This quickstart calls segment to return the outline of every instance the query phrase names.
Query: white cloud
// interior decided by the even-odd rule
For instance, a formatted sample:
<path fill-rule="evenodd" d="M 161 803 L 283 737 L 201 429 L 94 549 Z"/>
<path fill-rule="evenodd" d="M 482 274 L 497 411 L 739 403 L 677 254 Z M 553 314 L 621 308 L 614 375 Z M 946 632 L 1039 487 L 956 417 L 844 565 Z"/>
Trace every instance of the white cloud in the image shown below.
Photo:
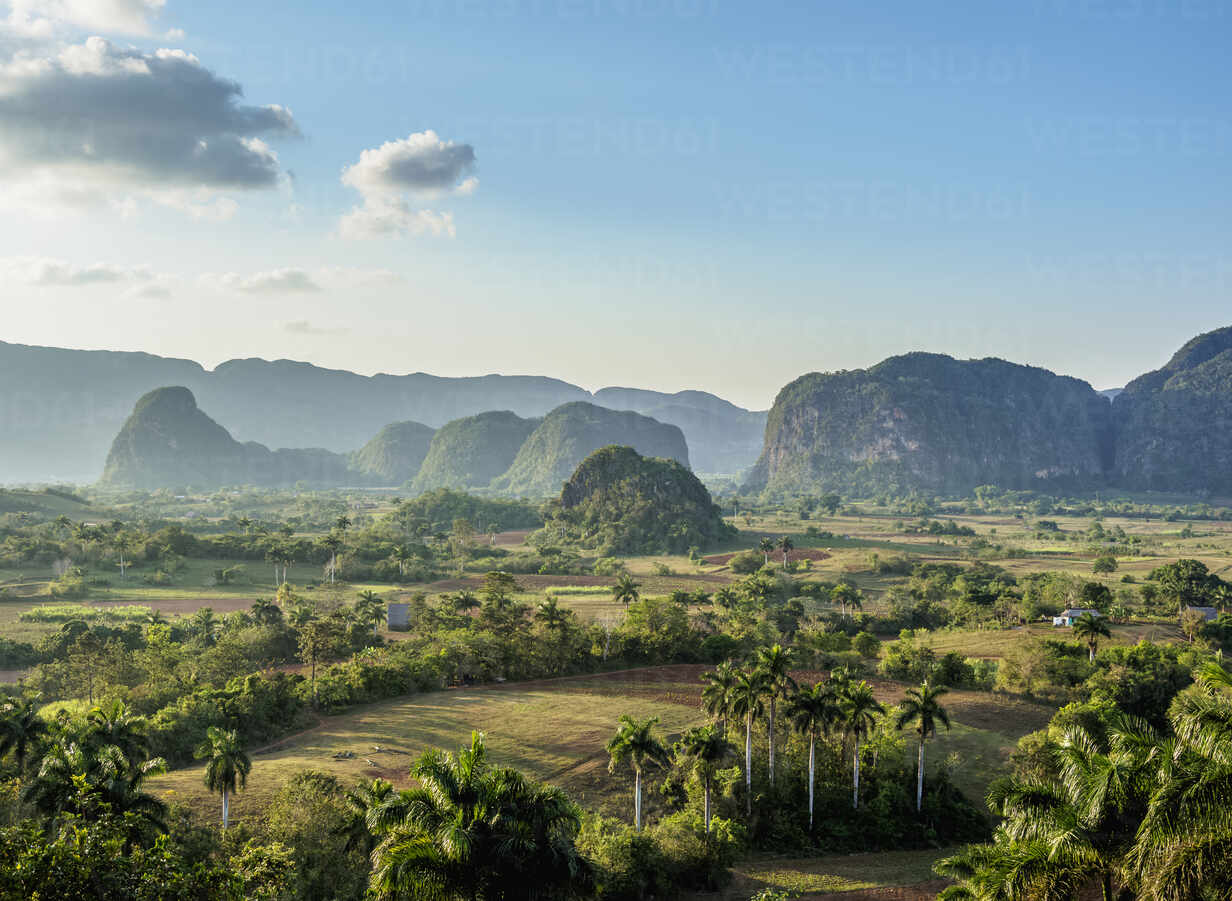
<path fill-rule="evenodd" d="M 11 257 L 0 259 L 0 280 L 42 287 L 61 287 L 140 282 L 149 282 L 154 276 L 148 266 L 126 266 L 109 263 L 98 263 L 79 265 L 58 259 L 37 257 Z"/>
<path fill-rule="evenodd" d="M 76 198 L 76 205 L 123 204 L 128 197 L 138 196 L 210 221 L 223 221 L 235 212 L 236 201 L 221 194 L 273 187 L 285 178 L 277 155 L 264 139 L 300 135 L 291 112 L 278 105 L 254 106 L 241 104 L 241 86 L 206 69 L 195 56 L 180 50 L 163 49 L 150 53 L 115 45 L 93 36 L 82 43 L 61 46 L 54 51 L 17 50 L 0 63 L 0 178 L 10 182 L 1 193 L 20 194 L 23 187 L 37 186 L 39 192 Z"/>
<path fill-rule="evenodd" d="M 112 34 L 147 35 L 151 33 L 153 19 L 159 17 L 167 0 L 9 0 L 4 6 L 9 8 L 8 26 L 21 33 L 45 36 L 61 28 L 68 27 Z"/>
<path fill-rule="evenodd" d="M 237 273 L 207 274 L 201 277 L 202 284 L 207 287 L 232 292 L 255 294 L 313 293 L 321 290 L 320 286 L 308 271 L 296 268 L 281 268 L 272 270 L 243 275 Z"/>
<path fill-rule="evenodd" d="M 429 130 L 362 151 L 358 162 L 343 169 L 342 183 L 357 190 L 363 201 L 340 219 L 339 232 L 345 238 L 363 238 L 384 235 L 428 235 L 454 237 L 456 233 L 452 212 L 421 208 L 423 202 L 449 195 L 470 196 L 478 187 L 478 178 L 473 175 L 476 159 L 472 145 L 442 140 L 434 131 Z"/>

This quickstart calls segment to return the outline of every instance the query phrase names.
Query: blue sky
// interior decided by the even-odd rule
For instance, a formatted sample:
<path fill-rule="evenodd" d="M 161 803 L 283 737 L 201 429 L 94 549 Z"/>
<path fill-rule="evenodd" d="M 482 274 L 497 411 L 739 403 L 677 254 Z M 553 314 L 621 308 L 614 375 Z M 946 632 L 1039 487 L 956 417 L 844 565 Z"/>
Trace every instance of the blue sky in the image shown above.
<path fill-rule="evenodd" d="M 215 363 L 232 356 L 286 356 L 364 372 L 547 373 L 593 388 L 608 384 L 707 389 L 749 406 L 767 407 L 780 386 L 805 371 L 859 367 L 913 348 L 1034 363 L 1111 387 L 1160 364 L 1190 335 L 1229 323 L 1232 124 L 1228 90 L 1232 0 L 1044 0 L 1016 3 L 735 3 L 730 0 L 469 0 L 336 4 L 103 0 L 110 17 L 80 13 L 81 0 L 10 0 L 9 94 L 40 96 L 15 59 L 58 59 L 94 34 L 110 42 L 91 59 L 181 47 L 216 78 L 243 86 L 241 105 L 285 107 L 295 128 L 276 123 L 258 135 L 276 157 L 269 173 L 242 185 L 119 150 L 106 167 L 97 148 L 41 159 L 13 148 L 29 137 L 0 86 L 0 171 L 14 210 L 0 224 L 11 306 L 3 338 L 31 343 L 147 350 Z M 432 131 L 435 141 L 410 155 L 474 152 L 441 182 L 340 179 L 361 153 Z M 87 122 L 86 135 L 152 127 L 121 109 L 107 122 Z M 95 76 L 61 61 L 63 79 Z"/>

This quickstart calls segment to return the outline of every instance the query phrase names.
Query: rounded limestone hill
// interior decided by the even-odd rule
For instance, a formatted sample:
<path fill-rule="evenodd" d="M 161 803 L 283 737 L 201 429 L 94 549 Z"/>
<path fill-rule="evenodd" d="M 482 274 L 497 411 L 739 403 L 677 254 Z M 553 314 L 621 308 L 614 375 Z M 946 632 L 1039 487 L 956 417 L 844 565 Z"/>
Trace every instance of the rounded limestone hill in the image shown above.
<path fill-rule="evenodd" d="M 823 490 L 862 493 L 918 490 L 966 492 L 985 484 L 1022 489 L 1059 485 L 1078 488 L 1102 483 L 1112 463 L 1112 406 L 1084 381 L 998 359 L 962 360 L 931 353 L 913 353 L 888 359 L 868 369 L 805 375 L 782 388 L 769 415 L 762 455 L 749 477 L 746 489 L 782 493 Z"/>
<path fill-rule="evenodd" d="M 426 456 L 436 430 L 426 425 L 412 421 L 390 423 L 382 428 L 364 447 L 349 456 L 352 469 L 374 480 L 389 486 L 401 485 L 413 479 L 418 473 Z"/>
<path fill-rule="evenodd" d="M 701 548 L 734 538 L 737 530 L 725 522 L 705 486 L 681 461 L 645 456 L 628 446 L 607 446 L 588 455 L 564 485 L 549 530 L 555 534 L 563 526 L 567 540 L 596 549 L 601 555 L 628 554 L 683 553 L 693 546 Z"/>
<path fill-rule="evenodd" d="M 154 490 L 175 486 L 213 486 L 244 483 L 249 480 L 250 450 L 199 408 L 191 391 L 184 387 L 162 387 L 143 395 L 113 441 L 99 485 L 111 488 Z"/>
<path fill-rule="evenodd" d="M 1232 326 L 1199 335 L 1185 344 L 1162 369 L 1136 378 L 1114 399 L 1113 408 L 1117 429 L 1116 480 L 1123 486 L 1152 490 L 1232 494 Z"/>
<path fill-rule="evenodd" d="M 493 482 L 493 488 L 518 497 L 542 498 L 556 495 L 563 484 L 586 458 L 596 450 L 611 445 L 629 446 L 642 455 L 676 460 L 687 468 L 689 463 L 687 443 L 681 428 L 632 411 L 613 410 L 584 402 L 573 402 L 560 406 L 549 412 L 520 448 L 508 471 Z"/>
<path fill-rule="evenodd" d="M 490 411 L 448 422 L 434 434 L 420 469 L 410 484 L 410 490 L 417 494 L 440 488 L 462 489 L 487 487 L 509 468 L 522 445 L 539 424 L 540 419 L 525 419 L 509 411 Z"/>

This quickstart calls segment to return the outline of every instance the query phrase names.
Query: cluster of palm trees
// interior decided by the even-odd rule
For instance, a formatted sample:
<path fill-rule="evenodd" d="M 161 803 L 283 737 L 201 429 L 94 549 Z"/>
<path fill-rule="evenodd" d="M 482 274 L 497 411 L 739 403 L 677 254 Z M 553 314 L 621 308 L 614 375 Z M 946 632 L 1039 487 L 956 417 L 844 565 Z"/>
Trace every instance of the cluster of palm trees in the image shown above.
<path fill-rule="evenodd" d="M 826 736 L 840 736 L 850 744 L 852 756 L 852 807 L 858 809 L 862 747 L 886 710 L 867 681 L 852 679 L 846 670 L 836 670 L 829 680 L 801 687 L 791 675 L 792 652 L 779 644 L 759 650 L 748 666 L 738 667 L 729 661 L 704 674 L 703 707 L 715 722 L 686 732 L 675 746 L 674 762 L 697 777 L 703 786 L 705 822 L 709 833 L 712 782 L 721 764 L 736 750 L 726 737 L 731 722 L 744 724 L 744 775 L 746 814 L 753 814 L 753 734 L 755 724 L 764 717 L 767 735 L 767 782 L 774 786 L 778 737 L 784 719 L 796 732 L 808 738 L 808 828 L 813 829 L 817 739 Z M 635 828 L 642 828 L 642 785 L 644 772 L 651 766 L 667 766 L 674 756 L 655 732 L 656 719 L 639 720 L 623 715 L 614 737 L 607 743 L 611 770 L 629 764 L 635 775 Z M 909 690 L 895 712 L 894 723 L 899 730 L 911 727 L 918 740 L 916 807 L 923 808 L 924 748 L 940 726 L 950 727 L 949 717 L 940 700 L 948 690 L 926 683 Z"/>
<path fill-rule="evenodd" d="M 166 769 L 164 759 L 150 756 L 146 719 L 134 713 L 120 700 L 93 707 L 82 717 L 73 717 L 62 711 L 49 721 L 41 712 L 41 696 L 35 693 L 12 699 L 0 706 L 0 760 L 10 757 L 23 777 L 22 800 L 32 806 L 50 827 L 67 815 L 94 818 L 105 813 L 122 819 L 129 825 L 129 843 L 165 832 L 166 804 L 144 790 L 148 779 Z M 197 757 L 206 759 L 205 785 L 222 796 L 222 825 L 229 826 L 229 797 L 244 787 L 251 765 L 236 731 L 210 727 Z"/>
<path fill-rule="evenodd" d="M 794 549 L 794 543 L 789 535 L 784 535 L 776 541 L 768 537 L 764 537 L 759 541 L 758 548 L 764 555 L 764 563 L 769 566 L 769 554 L 777 549 L 782 553 L 782 563 L 785 568 L 788 564 L 789 556 L 790 551 Z"/>
<path fill-rule="evenodd" d="M 489 764 L 483 734 L 474 732 L 470 744 L 454 754 L 434 750 L 426 752 L 411 770 L 418 787 L 400 792 L 379 778 L 350 792 L 345 800 L 351 817 L 342 828 L 348 845 L 370 854 L 374 867 L 370 882 L 370 895 L 383 901 L 398 899 L 526 899 L 586 892 L 594 886 L 593 864 L 574 847 L 581 825 L 581 811 L 561 789 L 532 782 L 516 771 Z"/>
<path fill-rule="evenodd" d="M 1153 901 L 1202 901 L 1232 897 L 1232 673 L 1216 662 L 1207 662 L 1195 674 L 1195 686 L 1175 699 L 1169 713 L 1171 734 L 1162 734 L 1143 721 L 1121 713 L 1106 724 L 1075 724 L 1064 730 L 1052 748 L 1051 762 L 1037 772 L 995 784 L 988 801 L 1003 817 L 991 843 L 971 846 L 937 864 L 937 872 L 959 881 L 944 891 L 943 898 L 994 901 L 1073 898 L 1098 888 L 1105 900 L 1138 899 Z"/>

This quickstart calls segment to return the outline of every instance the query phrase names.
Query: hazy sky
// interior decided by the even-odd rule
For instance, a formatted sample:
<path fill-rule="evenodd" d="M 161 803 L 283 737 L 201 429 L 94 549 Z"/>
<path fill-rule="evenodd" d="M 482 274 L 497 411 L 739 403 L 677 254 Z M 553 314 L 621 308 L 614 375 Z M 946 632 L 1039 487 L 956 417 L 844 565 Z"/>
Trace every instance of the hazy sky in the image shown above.
<path fill-rule="evenodd" d="M 732 0 L 425 0 L 287 3 L 220 0 L 0 0 L 0 339 L 27 343 L 140 350 L 214 363 L 237 356 L 289 357 L 362 372 L 543 373 L 582 384 L 707 389 L 749 406 L 767 407 L 782 384 L 806 371 L 860 367 L 911 348 L 1040 364 L 1108 388 L 1161 364 L 1188 336 L 1232 322 L 1232 61 L 1232 0 L 1071 0 L 752 3 Z"/>

